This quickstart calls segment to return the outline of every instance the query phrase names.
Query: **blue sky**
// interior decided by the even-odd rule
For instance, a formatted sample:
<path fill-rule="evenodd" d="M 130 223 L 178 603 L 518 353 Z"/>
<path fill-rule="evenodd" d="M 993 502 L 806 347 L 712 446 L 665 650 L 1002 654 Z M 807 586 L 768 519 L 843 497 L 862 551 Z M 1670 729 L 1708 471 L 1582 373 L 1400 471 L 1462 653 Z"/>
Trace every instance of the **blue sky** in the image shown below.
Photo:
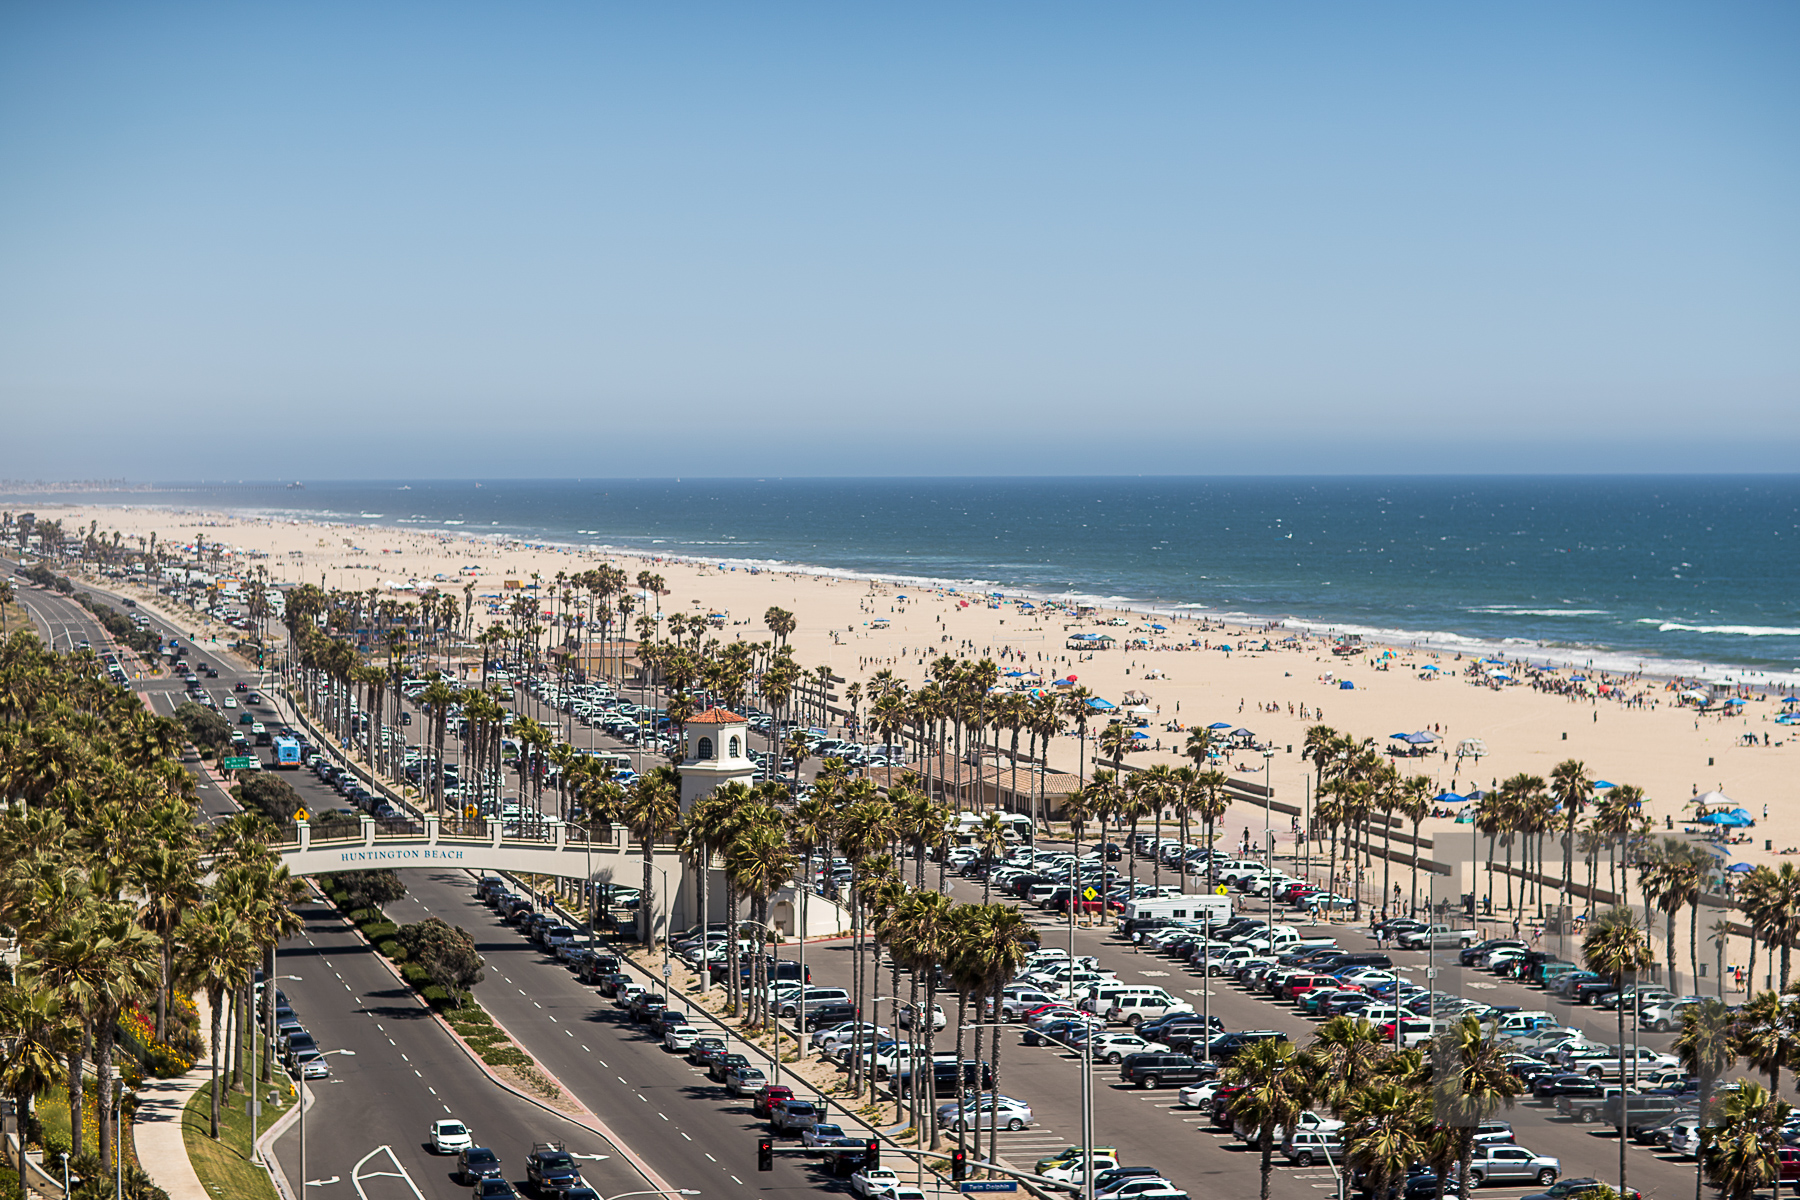
<path fill-rule="evenodd" d="M 0 14 L 0 477 L 275 477 L 1401 471 L 1794 470 L 1800 445 L 1800 6 L 1776 4 L 822 5 L 10 4 Z"/>

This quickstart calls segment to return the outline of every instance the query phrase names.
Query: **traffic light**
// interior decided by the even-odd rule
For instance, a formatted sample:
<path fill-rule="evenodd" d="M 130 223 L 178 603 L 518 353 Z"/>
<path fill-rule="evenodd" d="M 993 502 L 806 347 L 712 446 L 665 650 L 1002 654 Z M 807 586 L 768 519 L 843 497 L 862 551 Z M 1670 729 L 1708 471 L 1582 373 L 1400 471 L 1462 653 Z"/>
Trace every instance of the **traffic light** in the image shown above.
<path fill-rule="evenodd" d="M 773 1170 L 773 1142 L 771 1138 L 763 1137 L 757 1140 L 758 1171 L 767 1172 Z"/>
<path fill-rule="evenodd" d="M 953 1181 L 961 1182 L 967 1178 L 967 1159 L 966 1150 L 956 1149 L 951 1152 L 951 1176 Z"/>
<path fill-rule="evenodd" d="M 880 1145 L 878 1139 L 870 1138 L 865 1142 L 864 1167 L 869 1170 L 880 1166 Z"/>

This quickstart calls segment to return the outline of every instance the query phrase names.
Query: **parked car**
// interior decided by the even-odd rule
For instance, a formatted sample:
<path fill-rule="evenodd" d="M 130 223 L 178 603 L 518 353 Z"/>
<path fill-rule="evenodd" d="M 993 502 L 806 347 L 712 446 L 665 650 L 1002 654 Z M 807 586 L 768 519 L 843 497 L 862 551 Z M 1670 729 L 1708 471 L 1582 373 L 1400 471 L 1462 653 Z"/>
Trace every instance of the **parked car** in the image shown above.
<path fill-rule="evenodd" d="M 734 1097 L 740 1097 L 753 1093 L 767 1083 L 766 1078 L 761 1070 L 747 1064 L 732 1069 L 725 1078 L 725 1084 L 728 1094 Z"/>
<path fill-rule="evenodd" d="M 818 1122 L 819 1114 L 817 1107 L 812 1102 L 795 1098 L 777 1101 L 771 1108 L 769 1123 L 771 1131 L 786 1136 L 797 1136 Z"/>
<path fill-rule="evenodd" d="M 946 1128 L 961 1130 L 976 1130 L 987 1128 L 992 1122 L 1009 1131 L 1020 1131 L 1033 1122 L 1032 1110 L 1027 1103 L 1007 1097 L 1001 1097 L 997 1100 L 984 1096 L 977 1105 L 954 1102 L 938 1107 L 939 1124 Z"/>
<path fill-rule="evenodd" d="M 1482 1186 L 1489 1183 L 1534 1182 L 1541 1188 L 1548 1188 L 1560 1177 L 1560 1160 L 1554 1157 L 1537 1155 L 1525 1148 L 1515 1145 L 1485 1145 L 1476 1147 L 1468 1168 L 1468 1180 L 1471 1186 Z"/>

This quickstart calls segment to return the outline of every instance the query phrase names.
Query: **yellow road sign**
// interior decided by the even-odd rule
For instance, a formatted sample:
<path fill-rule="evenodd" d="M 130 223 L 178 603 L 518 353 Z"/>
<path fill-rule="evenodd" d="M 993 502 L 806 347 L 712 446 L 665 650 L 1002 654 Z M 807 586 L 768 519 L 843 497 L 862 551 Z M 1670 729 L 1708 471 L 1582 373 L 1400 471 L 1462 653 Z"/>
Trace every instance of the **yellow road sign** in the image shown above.
<path fill-rule="evenodd" d="M 307 810 L 303 807 L 297 809 L 295 816 L 295 820 L 309 820 Z"/>

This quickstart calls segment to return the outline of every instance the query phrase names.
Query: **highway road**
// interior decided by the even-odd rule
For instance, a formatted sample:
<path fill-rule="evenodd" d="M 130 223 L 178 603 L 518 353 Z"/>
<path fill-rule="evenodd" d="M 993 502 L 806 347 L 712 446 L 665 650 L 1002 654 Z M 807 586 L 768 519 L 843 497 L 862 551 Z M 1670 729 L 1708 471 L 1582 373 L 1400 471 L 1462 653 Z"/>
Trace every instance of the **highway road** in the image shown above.
<path fill-rule="evenodd" d="M 756 1173 L 755 1141 L 765 1127 L 751 1115 L 747 1101 L 734 1100 L 682 1056 L 670 1054 L 592 988 L 578 982 L 567 967 L 546 957 L 472 895 L 474 880 L 463 871 L 408 871 L 408 896 L 385 910 L 396 920 L 419 920 L 430 914 L 471 931 L 487 966 L 487 980 L 474 990 L 481 1003 L 621 1137 L 666 1175 L 666 1163 L 686 1163 L 691 1170 L 670 1182 L 730 1195 L 796 1196 L 821 1190 L 848 1191 L 806 1159 L 778 1156 L 772 1173 Z"/>

